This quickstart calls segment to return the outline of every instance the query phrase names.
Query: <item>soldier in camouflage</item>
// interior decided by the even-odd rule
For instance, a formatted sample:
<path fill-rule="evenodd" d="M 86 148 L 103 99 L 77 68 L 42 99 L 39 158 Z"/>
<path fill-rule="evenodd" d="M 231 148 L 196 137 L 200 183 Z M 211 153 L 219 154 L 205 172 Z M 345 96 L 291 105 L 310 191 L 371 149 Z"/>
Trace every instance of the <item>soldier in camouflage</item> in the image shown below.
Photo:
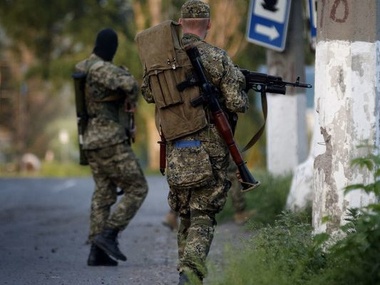
<path fill-rule="evenodd" d="M 178 266 L 179 274 L 179 285 L 188 284 L 202 284 L 203 280 L 207 273 L 206 262 L 213 238 L 216 225 L 216 214 L 221 211 L 225 204 L 231 183 L 228 179 L 227 170 L 229 163 L 229 151 L 225 142 L 220 135 L 212 121 L 211 114 L 205 114 L 208 118 L 208 125 L 199 131 L 176 140 L 167 142 L 167 150 L 168 172 L 167 177 L 170 188 L 168 196 L 168 203 L 173 211 L 178 212 L 180 219 L 177 237 L 179 262 Z M 191 0 L 184 3 L 181 9 L 181 17 L 179 21 L 182 27 L 183 35 L 181 41 L 183 46 L 196 44 L 208 79 L 220 90 L 220 104 L 231 112 L 244 112 L 248 107 L 248 100 L 247 95 L 243 90 L 245 86 L 245 78 L 224 50 L 208 44 L 204 40 L 210 27 L 210 6 L 200 0 Z M 144 81 L 142 88 L 142 93 L 147 102 L 154 103 L 154 97 L 151 93 L 148 83 Z M 211 180 L 203 180 L 197 185 L 188 186 L 195 180 L 205 176 L 210 165 Z M 183 186 L 179 185 L 178 181 L 182 181 Z M 188 170 L 193 168 L 193 172 Z"/>
<path fill-rule="evenodd" d="M 91 248 L 87 263 L 90 266 L 115 266 L 118 262 L 112 258 L 125 261 L 126 257 L 119 249 L 117 240 L 118 234 L 126 228 L 142 204 L 148 192 L 147 182 L 140 166 L 138 160 L 127 141 L 125 125 L 123 126 L 124 104 L 135 106 L 138 96 L 138 85 L 136 80 L 129 72 L 127 68 L 118 67 L 113 64 L 112 60 L 117 50 L 118 42 L 117 34 L 111 29 L 103 29 L 98 33 L 93 51 L 90 57 L 76 64 L 76 70 L 87 73 L 85 91 L 86 106 L 88 115 L 88 123 L 84 134 L 83 145 L 95 182 L 95 189 L 92 197 L 91 206 L 89 240 L 91 244 Z M 119 187 L 124 193 L 117 203 L 117 191 Z M 111 206 L 115 207 L 111 213 Z"/>
<path fill-rule="evenodd" d="M 231 183 L 231 187 L 229 191 L 229 195 L 231 199 L 232 206 L 234 213 L 234 222 L 238 225 L 243 225 L 257 212 L 254 210 L 247 210 L 247 204 L 245 196 L 245 193 L 241 191 L 242 187 L 240 182 L 237 177 L 237 173 L 238 169 L 232 158 L 230 158 L 230 163 L 228 169 L 228 177 Z M 170 209 L 164 218 L 162 224 L 167 227 L 173 231 L 178 231 L 178 213 Z"/>
<path fill-rule="evenodd" d="M 197 275 L 200 284 L 207 273 L 206 260 L 213 238 L 216 222 L 215 215 L 221 211 L 226 202 L 227 194 L 231 184 L 227 175 L 227 170 L 229 163 L 229 153 L 226 144 L 210 121 L 208 128 L 195 135 L 201 140 L 209 154 L 215 181 L 215 185 L 202 187 L 184 192 L 173 188 L 169 194 L 169 203 L 172 209 L 176 209 L 180 216 L 180 224 L 178 234 L 180 284 L 187 284 L 190 275 Z M 204 40 L 211 25 L 210 18 L 210 7 L 202 1 L 195 0 L 186 2 L 181 9 L 181 17 L 179 22 L 182 26 L 183 32 L 182 42 L 184 46 L 196 43 L 208 79 L 221 91 L 219 100 L 222 105 L 231 112 L 244 112 L 248 107 L 248 101 L 247 94 L 242 90 L 245 86 L 245 80 L 243 74 L 235 66 L 224 50 L 208 44 Z"/>

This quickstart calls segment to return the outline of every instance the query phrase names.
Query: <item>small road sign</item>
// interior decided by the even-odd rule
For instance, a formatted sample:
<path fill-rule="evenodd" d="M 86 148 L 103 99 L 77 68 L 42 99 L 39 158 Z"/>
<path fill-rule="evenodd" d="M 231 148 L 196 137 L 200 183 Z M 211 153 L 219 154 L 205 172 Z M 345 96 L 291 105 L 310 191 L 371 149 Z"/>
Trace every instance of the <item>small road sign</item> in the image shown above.
<path fill-rule="evenodd" d="M 247 29 L 247 40 L 250 42 L 279 51 L 283 51 L 285 48 L 287 31 L 291 4 L 291 0 L 251 0 L 249 11 Z"/>
<path fill-rule="evenodd" d="M 315 0 L 306 0 L 307 2 L 308 11 L 310 26 L 310 42 L 313 49 L 315 50 L 316 45 L 317 27 L 317 19 L 316 21 L 317 13 L 317 1 Z"/>

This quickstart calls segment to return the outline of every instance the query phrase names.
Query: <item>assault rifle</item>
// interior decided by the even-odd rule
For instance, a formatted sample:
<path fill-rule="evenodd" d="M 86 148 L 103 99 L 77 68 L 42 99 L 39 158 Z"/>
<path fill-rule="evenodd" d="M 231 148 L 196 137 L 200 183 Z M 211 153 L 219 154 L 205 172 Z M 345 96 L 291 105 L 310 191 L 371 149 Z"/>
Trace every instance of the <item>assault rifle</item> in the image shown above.
<path fill-rule="evenodd" d="M 246 78 L 246 82 L 247 90 L 252 89 L 255 91 L 260 92 L 280 94 L 285 95 L 286 93 L 286 86 L 296 87 L 301 88 L 311 88 L 312 86 L 311 84 L 303 83 L 298 80 L 300 80 L 299 76 L 295 82 L 289 82 L 283 81 L 281 77 L 277 76 L 268 75 L 268 74 L 254 72 L 244 69 L 240 69 L 240 70 Z"/>
<path fill-rule="evenodd" d="M 264 123 L 262 126 L 241 151 L 244 152 L 255 144 L 258 140 L 264 131 L 265 127 L 265 123 L 267 116 L 267 104 L 266 93 L 270 93 L 286 95 L 286 86 L 302 88 L 310 88 L 313 86 L 310 84 L 300 82 L 300 78 L 298 76 L 295 82 L 291 82 L 283 81 L 281 77 L 277 76 L 274 76 L 262 73 L 253 72 L 245 69 L 239 69 L 245 77 L 246 81 L 246 91 L 251 89 L 261 93 L 261 97 L 262 107 L 264 118 Z"/>
<path fill-rule="evenodd" d="M 134 114 L 135 113 L 135 109 L 134 104 L 132 104 L 126 101 L 125 103 L 124 101 L 124 110 L 126 118 L 125 119 L 125 130 L 127 138 L 127 144 L 131 146 L 135 141 L 135 134 L 136 130 Z"/>
<path fill-rule="evenodd" d="M 78 72 L 72 73 L 72 78 L 74 79 L 75 99 L 76 106 L 77 124 L 78 137 L 79 149 L 79 165 L 88 165 L 88 161 L 83 148 L 83 136 L 87 125 L 88 117 L 85 102 L 85 93 L 86 73 Z"/>
<path fill-rule="evenodd" d="M 259 186 L 260 182 L 253 177 L 249 171 L 234 140 L 234 136 L 226 116 L 220 105 L 217 97 L 218 95 L 218 91 L 208 80 L 204 72 L 204 68 L 200 58 L 200 54 L 196 46 L 187 46 L 185 49 L 195 71 L 202 92 L 200 101 L 199 98 L 195 98 L 191 103 L 194 107 L 202 103 L 207 105 L 211 112 L 216 128 L 225 141 L 227 145 L 232 158 L 237 166 L 242 186 L 242 191 L 246 192 Z"/>

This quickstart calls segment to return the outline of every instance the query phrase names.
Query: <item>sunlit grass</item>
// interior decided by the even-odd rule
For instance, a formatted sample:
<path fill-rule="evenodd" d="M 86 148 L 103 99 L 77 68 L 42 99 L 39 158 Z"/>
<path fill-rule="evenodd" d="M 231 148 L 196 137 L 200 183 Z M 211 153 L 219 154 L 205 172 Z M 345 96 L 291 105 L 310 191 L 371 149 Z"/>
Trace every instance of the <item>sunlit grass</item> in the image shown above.
<path fill-rule="evenodd" d="M 223 270 L 217 270 L 223 274 L 214 274 L 215 278 L 209 284 L 216 285 L 245 285 L 249 284 L 270 285 L 367 285 L 380 284 L 380 202 L 380 156 L 371 154 L 366 157 L 353 160 L 353 167 L 358 166 L 367 169 L 373 176 L 373 182 L 365 184 L 357 184 L 346 187 L 345 192 L 362 189 L 369 194 L 375 194 L 377 202 L 362 208 L 350 208 L 347 212 L 346 224 L 341 226 L 340 231 L 345 235 L 340 235 L 339 239 L 326 233 L 315 235 L 311 225 L 311 209 L 296 213 L 283 211 L 280 215 L 274 216 L 285 202 L 283 194 L 287 196 L 290 178 L 265 176 L 261 178 L 264 183 L 261 193 L 256 192 L 248 196 L 250 207 L 257 208 L 259 212 L 246 227 L 250 232 L 250 237 L 243 241 L 239 248 L 231 246 L 225 253 L 223 259 Z M 268 206 L 270 201 L 274 202 L 272 206 Z"/>
<path fill-rule="evenodd" d="M 247 204 L 247 210 L 255 209 L 255 214 L 254 219 L 256 223 L 266 224 L 267 223 L 273 223 L 278 215 L 284 210 L 291 183 L 292 175 L 287 175 L 275 176 L 263 171 L 254 173 L 255 178 L 261 182 L 261 185 L 257 188 L 249 192 L 244 193 Z M 225 207 L 222 212 L 218 216 L 218 220 L 222 222 L 231 218 L 235 212 L 230 199 L 228 199 Z"/>

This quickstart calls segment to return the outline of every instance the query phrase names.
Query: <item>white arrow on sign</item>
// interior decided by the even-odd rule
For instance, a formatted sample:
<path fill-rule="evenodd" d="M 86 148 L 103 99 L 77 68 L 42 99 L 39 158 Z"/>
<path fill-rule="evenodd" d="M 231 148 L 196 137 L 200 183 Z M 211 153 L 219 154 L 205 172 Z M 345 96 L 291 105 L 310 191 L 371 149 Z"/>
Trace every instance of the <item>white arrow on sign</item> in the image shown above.
<path fill-rule="evenodd" d="M 279 33 L 275 26 L 269 27 L 264 25 L 258 24 L 257 24 L 255 28 L 256 32 L 260 34 L 264 35 L 268 37 L 273 41 L 275 39 L 279 37 Z"/>

